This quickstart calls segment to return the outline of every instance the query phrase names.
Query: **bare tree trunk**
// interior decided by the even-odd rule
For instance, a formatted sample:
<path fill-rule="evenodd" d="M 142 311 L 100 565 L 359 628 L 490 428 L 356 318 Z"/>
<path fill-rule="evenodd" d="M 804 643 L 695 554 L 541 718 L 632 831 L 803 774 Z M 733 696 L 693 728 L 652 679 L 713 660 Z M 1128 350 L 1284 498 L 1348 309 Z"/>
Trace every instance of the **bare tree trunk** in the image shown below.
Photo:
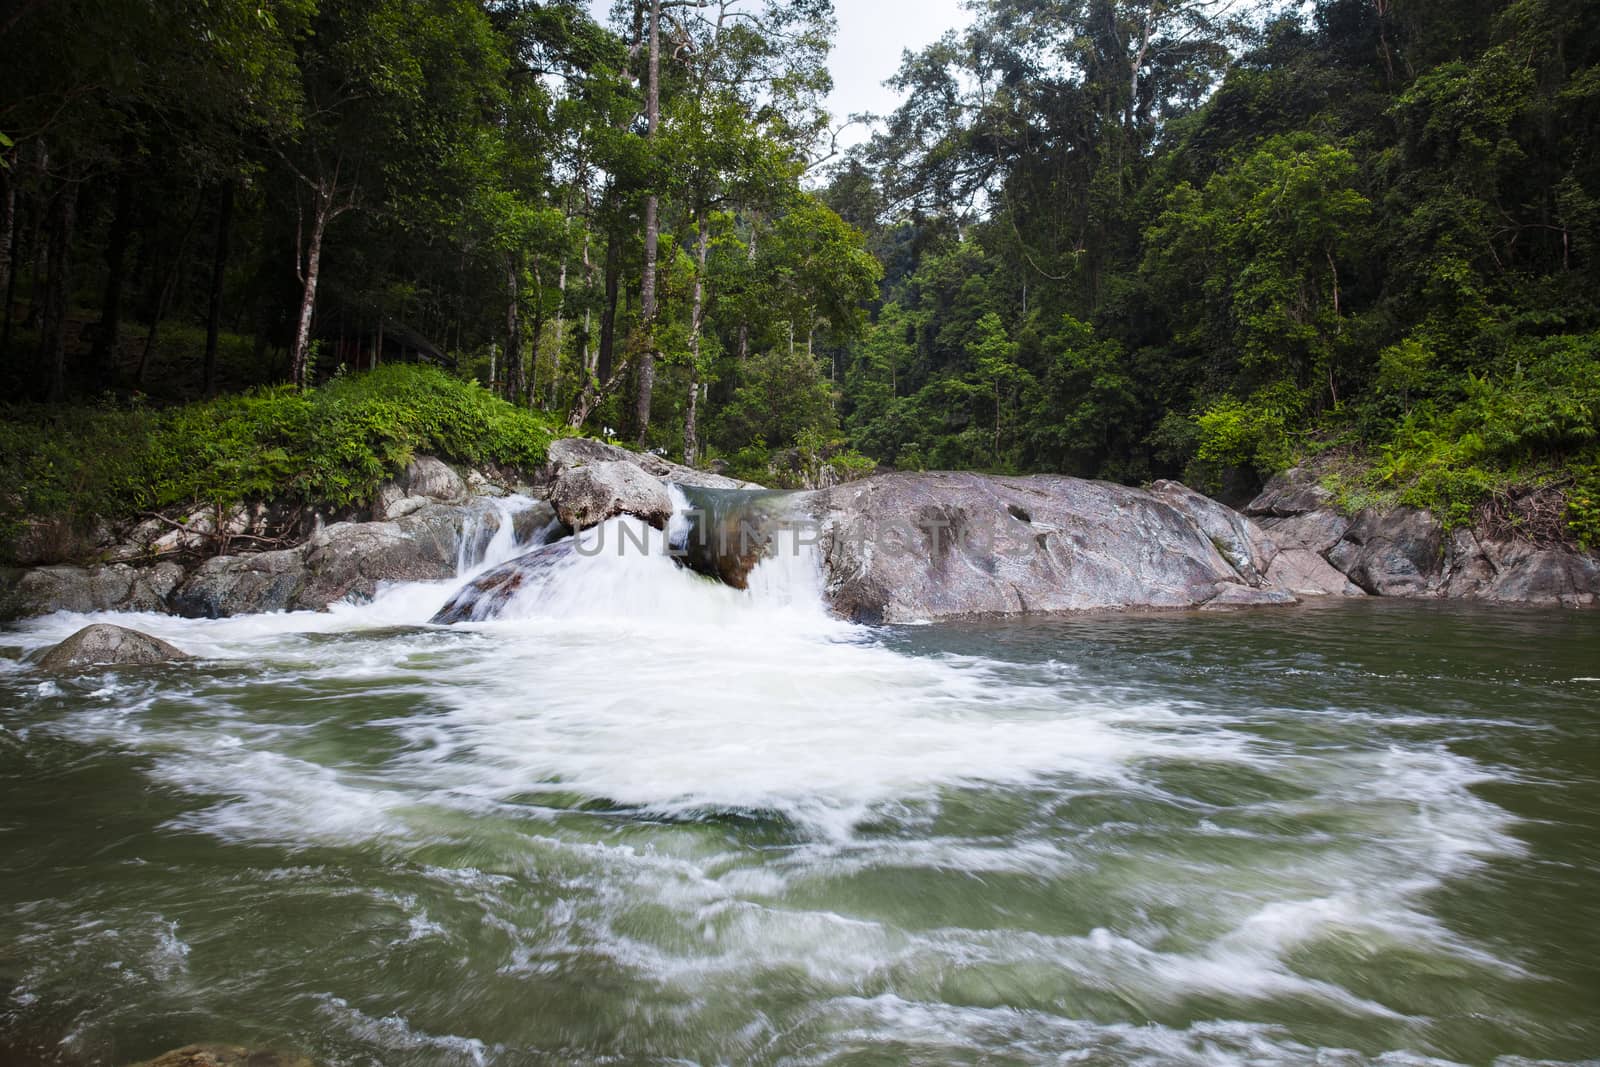
<path fill-rule="evenodd" d="M 298 264 L 302 290 L 290 360 L 291 381 L 298 388 L 306 388 L 309 353 L 323 239 L 332 210 L 331 192 L 319 189 L 315 197 L 312 232 L 304 253 L 304 264 Z"/>
<path fill-rule="evenodd" d="M 44 295 L 39 346 L 39 361 L 47 375 L 47 399 L 53 403 L 61 402 L 65 394 L 65 329 L 69 279 L 68 254 L 76 221 L 78 183 L 69 180 L 60 190 L 52 207 L 48 244 L 49 275 Z"/>
<path fill-rule="evenodd" d="M 656 277 L 659 236 L 659 197 L 653 190 L 646 198 L 644 212 L 644 260 L 641 284 L 641 327 L 644 338 L 644 350 L 639 352 L 638 381 L 635 416 L 637 443 L 644 446 L 649 427 L 656 357 L 653 331 L 656 312 Z M 650 0 L 648 79 L 646 102 L 647 138 L 653 148 L 656 141 L 659 122 L 660 88 L 660 18 L 661 0 Z"/>
<path fill-rule="evenodd" d="M 583 249 L 584 282 L 586 291 L 583 329 L 580 351 L 580 362 L 583 378 L 583 389 L 588 391 L 592 386 L 595 370 L 593 359 L 595 351 L 592 341 L 592 308 L 589 304 L 592 298 L 593 268 L 590 253 L 591 235 L 586 232 Z"/>
<path fill-rule="evenodd" d="M 697 414 L 700 385 L 699 373 L 705 302 L 705 280 L 709 233 L 703 210 L 697 218 L 696 271 L 693 285 L 691 321 L 689 342 L 690 354 L 690 376 L 684 430 L 684 463 L 691 467 L 696 465 L 698 457 Z"/>
<path fill-rule="evenodd" d="M 203 363 L 203 392 L 208 397 L 214 395 L 216 390 L 216 367 L 222 312 L 222 300 L 228 259 L 235 191 L 234 182 L 228 179 L 223 185 L 220 196 L 208 309 L 206 344 Z"/>
<path fill-rule="evenodd" d="M 559 378 L 563 352 L 565 317 L 565 296 L 567 287 L 568 267 L 565 255 L 563 255 L 558 280 L 559 302 L 553 332 L 552 364 L 549 388 L 544 397 L 543 410 L 548 411 L 552 410 L 555 395 L 559 387 Z"/>
<path fill-rule="evenodd" d="M 742 318 L 738 331 L 737 354 L 738 365 L 741 369 L 748 358 L 749 350 L 749 328 L 747 316 Z M 759 228 L 759 217 L 752 217 L 750 240 L 747 249 L 747 263 L 753 265 L 756 259 Z"/>

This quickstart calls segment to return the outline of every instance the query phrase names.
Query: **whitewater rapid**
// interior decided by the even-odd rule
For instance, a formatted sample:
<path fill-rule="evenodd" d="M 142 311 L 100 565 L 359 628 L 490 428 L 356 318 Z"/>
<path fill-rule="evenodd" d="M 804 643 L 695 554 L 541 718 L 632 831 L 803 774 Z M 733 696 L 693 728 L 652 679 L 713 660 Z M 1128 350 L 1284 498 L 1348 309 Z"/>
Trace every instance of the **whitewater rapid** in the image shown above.
<path fill-rule="evenodd" d="M 655 1005 L 656 1026 L 613 1020 L 620 1051 L 712 1061 L 825 1062 L 850 1047 L 988 1050 L 1024 1063 L 1095 1049 L 1107 1062 L 1291 1060 L 1365 1031 L 1382 1035 L 1370 1052 L 1432 1046 L 1430 1008 L 1398 987 L 1364 980 L 1351 959 L 1401 960 L 1469 982 L 1532 980 L 1518 955 L 1460 933 L 1429 906 L 1443 886 L 1524 854 L 1513 816 L 1479 794 L 1500 772 L 1439 742 L 1377 734 L 1361 709 L 1225 705 L 1170 688 L 1090 675 L 1068 653 L 1020 658 L 914 647 L 828 615 L 814 550 L 789 540 L 737 591 L 676 566 L 665 551 L 671 536 L 622 517 L 580 536 L 651 549 L 574 554 L 515 598 L 498 620 L 445 628 L 426 622 L 465 582 L 537 545 L 513 543 L 511 515 L 531 501 L 500 501 L 494 538 L 469 532 L 456 580 L 386 587 L 367 605 L 220 620 L 116 616 L 201 658 L 165 672 L 108 672 L 84 681 L 39 679 L 15 659 L 1 678 L 22 703 L 12 732 L 128 754 L 139 776 L 180 801 L 152 832 L 279 855 L 273 878 L 314 898 L 329 891 L 329 864 L 352 863 L 339 892 L 385 893 L 403 927 L 389 950 L 355 944 L 293 1003 L 384 1062 L 517 1062 L 516 1026 L 492 1016 L 408 1007 L 404 984 L 369 1004 L 351 975 L 412 951 L 491 1000 L 589 973 Z M 94 617 L 63 614 L 31 621 L 5 640 L 26 654 L 60 639 Z M 785 1002 L 751 1014 L 735 1007 L 753 988 Z M 205 924 L 158 914 L 181 942 Z M 62 908 L 59 921 L 86 921 L 93 901 Z M 815 1057 L 784 1042 L 795 1032 L 813 1034 Z M 1299 1032 L 1281 1021 L 1301 1013 L 1324 1022 Z"/>

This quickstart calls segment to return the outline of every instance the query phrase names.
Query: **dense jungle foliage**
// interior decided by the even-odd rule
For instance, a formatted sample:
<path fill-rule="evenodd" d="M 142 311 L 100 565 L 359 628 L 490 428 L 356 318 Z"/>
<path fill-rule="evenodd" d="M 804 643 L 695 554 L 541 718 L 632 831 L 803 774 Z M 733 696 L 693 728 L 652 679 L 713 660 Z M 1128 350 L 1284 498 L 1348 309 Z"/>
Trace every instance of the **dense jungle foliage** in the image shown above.
<path fill-rule="evenodd" d="M 491 396 L 538 415 L 526 425 L 612 435 L 695 462 L 721 456 L 747 477 L 928 467 L 1067 472 L 1134 482 L 1171 475 L 1235 496 L 1275 469 L 1312 458 L 1350 502 L 1419 502 L 1464 523 L 1538 488 L 1557 495 L 1556 532 L 1600 543 L 1600 6 L 1581 0 L 1321 0 L 1301 8 L 1211 0 L 979 0 L 971 25 L 906 58 L 895 81 L 904 101 L 864 146 L 838 154 L 839 121 L 823 110 L 834 24 L 831 0 L 619 0 L 604 23 L 568 0 L 21 0 L 0 22 L 0 382 L 13 404 L 4 441 L 13 513 L 72 490 L 37 469 L 55 449 L 93 455 L 108 425 L 219 438 L 199 459 L 231 467 L 133 486 L 120 452 L 87 500 L 118 506 L 261 481 L 341 493 L 370 481 L 365 452 L 348 475 L 305 473 L 328 378 L 406 360 L 482 386 L 449 407 L 468 421 L 444 430 L 464 458 Z M 282 417 L 253 458 L 239 458 L 237 423 Z M 426 436 L 407 422 L 371 447 L 391 459 Z M 533 448 L 530 429 L 501 430 L 484 455 Z M 251 388 L 248 399 L 168 407 Z"/>

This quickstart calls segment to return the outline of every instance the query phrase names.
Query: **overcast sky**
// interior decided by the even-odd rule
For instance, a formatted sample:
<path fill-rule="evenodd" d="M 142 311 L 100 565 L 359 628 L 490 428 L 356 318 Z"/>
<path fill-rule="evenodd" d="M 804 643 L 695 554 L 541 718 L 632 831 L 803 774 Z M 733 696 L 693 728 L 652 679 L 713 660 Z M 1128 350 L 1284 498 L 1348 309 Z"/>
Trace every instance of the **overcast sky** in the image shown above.
<path fill-rule="evenodd" d="M 903 50 L 921 48 L 952 28 L 968 24 L 971 15 L 962 9 L 960 0 L 834 0 L 839 33 L 829 62 L 835 86 L 828 105 L 838 123 L 853 113 L 868 112 L 881 114 L 892 110 L 899 101 L 894 93 L 880 84 L 898 70 Z M 852 129 L 848 144 L 865 139 L 865 130 Z"/>
<path fill-rule="evenodd" d="M 882 114 L 892 110 L 898 101 L 895 94 L 880 84 L 897 71 L 904 49 L 916 50 L 933 41 L 949 29 L 969 23 L 970 15 L 961 8 L 961 0 L 834 0 L 839 33 L 829 62 L 835 86 L 828 103 L 836 122 L 843 122 L 849 115 L 866 112 Z M 610 8 L 610 0 L 589 0 L 595 17 L 605 22 Z M 867 132 L 858 126 L 841 139 L 842 146 L 865 140 Z"/>

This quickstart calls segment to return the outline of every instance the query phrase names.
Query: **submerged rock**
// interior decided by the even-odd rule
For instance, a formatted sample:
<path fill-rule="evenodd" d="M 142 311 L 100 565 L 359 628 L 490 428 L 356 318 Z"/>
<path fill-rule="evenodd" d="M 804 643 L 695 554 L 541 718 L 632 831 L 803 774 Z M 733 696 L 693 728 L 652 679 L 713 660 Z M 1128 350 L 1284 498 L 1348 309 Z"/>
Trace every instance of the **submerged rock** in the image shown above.
<path fill-rule="evenodd" d="M 962 473 L 899 473 L 879 476 L 814 494 L 813 505 L 819 519 L 827 595 L 838 613 L 861 622 L 901 622 L 986 614 L 1068 611 L 1118 607 L 1194 608 L 1221 597 L 1239 602 L 1293 603 L 1293 596 L 1270 586 L 1258 566 L 1274 553 L 1249 523 L 1234 523 L 1219 504 L 1215 513 L 1170 484 L 1163 494 L 1102 482 L 1046 475 L 1007 479 Z M 1218 542 L 1240 557 L 1242 570 L 1220 552 Z M 1248 594 L 1254 589 L 1268 589 L 1266 598 Z"/>
<path fill-rule="evenodd" d="M 109 624 L 93 624 L 78 631 L 46 652 L 37 663 L 41 670 L 60 673 L 97 665 L 143 665 L 190 659 L 189 655 L 165 641 L 139 631 Z"/>
<path fill-rule="evenodd" d="M 134 1065 L 132 1067 L 314 1067 L 311 1061 L 303 1057 L 263 1050 L 252 1050 L 238 1046 L 208 1044 L 186 1046 Z"/>
<path fill-rule="evenodd" d="M 509 601 L 527 585 L 548 578 L 548 572 L 571 557 L 576 551 L 575 541 L 570 538 L 537 548 L 480 575 L 457 592 L 445 606 L 438 611 L 430 621 L 435 624 L 448 624 L 493 619 L 501 614 Z"/>

